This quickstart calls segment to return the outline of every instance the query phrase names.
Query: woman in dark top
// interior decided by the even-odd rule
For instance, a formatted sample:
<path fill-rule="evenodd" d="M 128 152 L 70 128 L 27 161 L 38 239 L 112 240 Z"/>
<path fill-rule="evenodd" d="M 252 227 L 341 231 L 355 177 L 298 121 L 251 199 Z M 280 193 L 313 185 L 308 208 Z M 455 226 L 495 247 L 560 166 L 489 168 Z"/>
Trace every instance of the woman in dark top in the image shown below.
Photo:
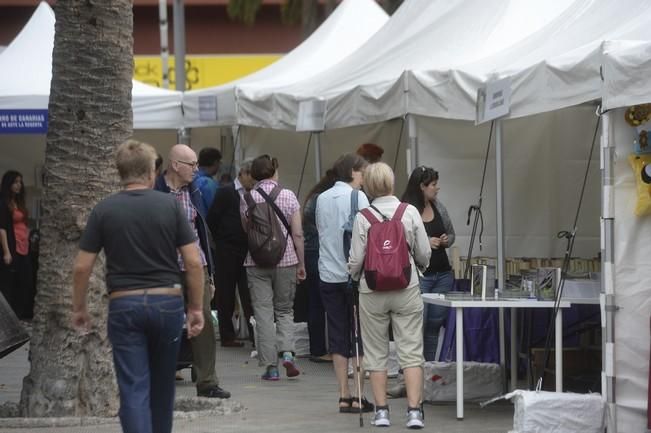
<path fill-rule="evenodd" d="M 326 327 L 324 307 L 321 298 L 319 287 L 320 280 L 318 267 L 319 255 L 319 237 L 316 226 L 316 202 L 319 195 L 333 186 L 335 182 L 335 174 L 331 168 L 326 174 L 313 188 L 308 194 L 303 210 L 303 222 L 306 268 L 306 280 L 299 284 L 297 292 L 302 291 L 307 293 L 307 319 L 310 344 L 310 360 L 316 362 L 331 362 L 331 356 L 327 353 L 325 331 Z"/>
<path fill-rule="evenodd" d="M 451 290 L 454 281 L 454 277 L 446 251 L 455 241 L 455 232 L 447 211 L 443 204 L 437 198 L 439 177 L 438 172 L 431 168 L 422 166 L 415 169 L 410 176 L 407 187 L 402 197 L 402 201 L 413 205 L 419 210 L 429 239 L 432 251 L 429 266 L 419 280 L 422 293 L 446 293 Z M 435 305 L 427 304 L 425 309 L 424 332 L 424 356 L 426 361 L 434 361 L 438 342 L 439 331 L 447 316 L 447 308 Z"/>
<path fill-rule="evenodd" d="M 9 170 L 3 176 L 0 185 L 0 252 L 2 252 L 2 259 L 0 263 L 0 287 L 3 294 L 12 307 L 17 316 L 21 319 L 31 319 L 33 315 L 33 308 L 35 292 L 32 263 L 29 253 L 29 236 L 28 213 L 25 203 L 25 190 L 22 176 L 18 171 Z"/>

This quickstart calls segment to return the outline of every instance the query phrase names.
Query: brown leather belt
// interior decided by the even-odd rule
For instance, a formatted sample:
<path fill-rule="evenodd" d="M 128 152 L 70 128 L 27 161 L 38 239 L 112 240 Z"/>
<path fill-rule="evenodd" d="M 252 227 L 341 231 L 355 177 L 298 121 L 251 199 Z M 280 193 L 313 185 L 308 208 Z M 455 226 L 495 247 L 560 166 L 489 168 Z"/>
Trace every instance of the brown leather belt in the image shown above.
<path fill-rule="evenodd" d="M 146 289 L 126 290 L 115 291 L 109 294 L 109 299 L 113 299 L 127 296 L 146 295 L 160 295 L 181 296 L 182 294 L 181 288 L 150 288 Z"/>

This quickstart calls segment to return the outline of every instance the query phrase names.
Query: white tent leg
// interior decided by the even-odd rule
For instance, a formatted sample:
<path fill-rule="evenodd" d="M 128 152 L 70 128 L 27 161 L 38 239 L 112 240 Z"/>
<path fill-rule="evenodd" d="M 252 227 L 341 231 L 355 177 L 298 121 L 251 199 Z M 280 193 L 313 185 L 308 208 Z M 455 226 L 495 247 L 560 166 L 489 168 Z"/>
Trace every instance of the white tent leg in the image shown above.
<path fill-rule="evenodd" d="M 615 301 L 614 246 L 614 180 L 615 176 L 614 169 L 614 157 L 615 149 L 611 139 L 611 111 L 602 115 L 601 157 L 602 177 L 601 242 L 602 274 L 601 278 L 602 284 L 601 304 L 602 326 L 602 395 L 608 405 L 607 432 L 617 432 L 616 411 L 614 362 L 615 358 L 614 331 L 616 306 Z"/>
<path fill-rule="evenodd" d="M 321 178 L 322 169 L 321 152 L 321 132 L 314 132 L 315 166 L 315 170 L 316 182 L 318 183 Z"/>
<path fill-rule="evenodd" d="M 406 156 L 406 163 L 407 177 L 409 177 L 414 169 L 418 166 L 418 134 L 416 124 L 416 120 L 414 115 L 407 115 L 408 129 L 408 135 L 409 139 Z"/>
<path fill-rule="evenodd" d="M 190 128 L 189 128 L 182 127 L 177 129 L 177 144 L 185 144 L 189 146 L 191 146 L 191 132 Z"/>
<path fill-rule="evenodd" d="M 234 151 L 233 161 L 234 165 L 233 169 L 235 178 L 239 174 L 239 170 L 241 166 L 243 159 L 243 154 L 241 146 L 240 130 L 241 126 L 235 125 L 230 128 L 231 138 L 233 145 L 233 153 Z"/>

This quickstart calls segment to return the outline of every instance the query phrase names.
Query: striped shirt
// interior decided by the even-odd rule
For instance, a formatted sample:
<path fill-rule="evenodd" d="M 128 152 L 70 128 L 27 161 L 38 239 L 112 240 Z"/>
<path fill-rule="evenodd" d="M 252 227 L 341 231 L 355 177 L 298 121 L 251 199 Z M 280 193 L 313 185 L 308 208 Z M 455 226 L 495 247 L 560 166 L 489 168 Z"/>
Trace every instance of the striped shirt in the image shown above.
<path fill-rule="evenodd" d="M 170 188 L 170 192 L 180 203 L 185 216 L 186 216 L 192 228 L 197 239 L 196 244 L 200 254 L 202 265 L 207 267 L 207 261 L 200 244 L 198 233 L 195 221 L 198 216 L 198 213 L 191 201 L 189 190 L 188 186 L 182 186 L 179 190 L 175 190 L 168 185 Z M 185 266 L 180 252 L 178 255 L 178 261 L 180 269 L 183 273 L 185 270 Z"/>

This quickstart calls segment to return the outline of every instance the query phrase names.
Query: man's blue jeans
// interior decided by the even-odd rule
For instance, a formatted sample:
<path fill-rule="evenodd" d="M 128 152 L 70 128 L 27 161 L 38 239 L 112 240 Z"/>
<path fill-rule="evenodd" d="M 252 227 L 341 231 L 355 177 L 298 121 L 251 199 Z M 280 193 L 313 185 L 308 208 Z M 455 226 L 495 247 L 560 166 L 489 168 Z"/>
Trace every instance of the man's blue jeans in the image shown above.
<path fill-rule="evenodd" d="M 448 312 L 448 308 L 431 304 L 425 304 L 424 315 L 424 328 L 423 332 L 424 338 L 424 356 L 426 361 L 435 361 L 436 351 L 438 343 L 438 337 L 440 329 L 447 317 Z M 420 287 L 422 293 L 446 293 L 450 291 L 452 287 L 454 279 L 452 271 L 427 274 L 420 278 Z"/>
<path fill-rule="evenodd" d="M 120 394 L 120 407 L 119 416 L 124 433 L 169 433 L 172 429 L 173 410 L 175 390 L 175 373 L 184 317 L 184 306 L 182 296 L 159 295 L 135 295 L 112 299 L 109 304 L 108 323 L 108 336 L 113 348 L 113 355 L 118 386 Z"/>

